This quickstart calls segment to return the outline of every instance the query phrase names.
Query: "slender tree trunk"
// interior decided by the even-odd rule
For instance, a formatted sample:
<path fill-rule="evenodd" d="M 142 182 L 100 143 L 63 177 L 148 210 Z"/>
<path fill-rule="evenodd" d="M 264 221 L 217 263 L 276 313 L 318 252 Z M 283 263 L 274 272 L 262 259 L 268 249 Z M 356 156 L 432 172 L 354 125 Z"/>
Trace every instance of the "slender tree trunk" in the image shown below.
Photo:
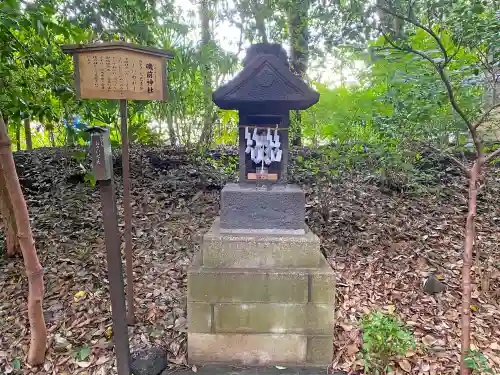
<path fill-rule="evenodd" d="M 0 212 L 3 218 L 4 223 L 6 255 L 9 257 L 14 256 L 20 252 L 20 247 L 18 238 L 17 227 L 13 210 L 12 204 L 7 191 L 6 183 L 3 171 L 0 164 Z"/>
<path fill-rule="evenodd" d="M 21 150 L 21 133 L 20 124 L 16 122 L 14 124 L 15 128 L 16 138 L 16 150 L 19 151 Z"/>
<path fill-rule="evenodd" d="M 308 20 L 309 0 L 295 0 L 292 7 L 288 11 L 288 19 L 290 34 L 290 42 L 291 48 L 290 52 L 291 68 L 294 73 L 301 78 L 304 78 L 307 71 L 309 58 L 309 37 Z M 301 124 L 302 117 L 299 111 L 295 111 L 293 131 L 291 135 L 292 144 L 299 147 L 302 143 Z"/>
<path fill-rule="evenodd" d="M 28 314 L 31 333 L 31 338 L 28 356 L 28 363 L 35 365 L 43 363 L 45 356 L 47 333 L 43 314 L 42 305 L 44 291 L 43 274 L 43 268 L 38 259 L 31 230 L 28 212 L 17 174 L 11 149 L 11 144 L 3 118 L 0 115 L 0 163 L 5 180 L 8 193 L 12 205 L 16 223 L 18 230 L 18 237 L 28 278 Z"/>
<path fill-rule="evenodd" d="M 169 112 L 167 114 L 167 123 L 169 135 L 169 139 L 172 146 L 174 146 L 176 142 L 176 133 L 174 127 L 173 121 L 173 117 L 169 110 Z"/>
<path fill-rule="evenodd" d="M 54 133 L 53 129 L 49 129 L 48 131 L 49 133 L 49 139 L 51 146 L 51 147 L 55 147 L 55 140 Z"/>
<path fill-rule="evenodd" d="M 204 88 L 204 118 L 202 131 L 199 142 L 199 145 L 208 145 L 211 143 L 213 134 L 213 125 L 211 121 L 213 108 L 212 101 L 212 73 L 210 65 L 210 61 L 212 38 L 210 29 L 211 9 L 209 5 L 211 1 L 207 0 L 202 0 L 200 9 L 202 25 L 201 29 L 202 37 L 202 65 Z"/>
<path fill-rule="evenodd" d="M 399 38 L 403 37 L 403 31 L 404 21 L 399 17 L 395 17 L 387 13 L 380 9 L 380 7 L 387 7 L 388 5 L 387 1 L 383 0 L 377 0 L 377 14 L 380 20 L 382 27 L 386 30 L 388 34 L 392 35 L 393 38 Z"/>
<path fill-rule="evenodd" d="M 32 137 L 31 132 L 30 119 L 25 119 L 24 122 L 24 126 L 25 138 L 26 142 L 27 150 L 32 150 Z"/>
<path fill-rule="evenodd" d="M 15 254 L 20 252 L 20 247 L 18 237 L 17 227 L 13 210 L 12 204 L 9 196 L 3 171 L 0 163 L 0 192 L 1 196 L 0 207 L 0 212 L 2 216 L 4 221 L 5 234 L 5 238 L 6 256 L 14 256 Z M 8 119 L 5 115 L 3 118 L 6 130 L 8 128 Z"/>
<path fill-rule="evenodd" d="M 181 119 L 180 121 L 179 117 L 176 122 L 175 120 L 175 124 L 176 134 L 179 140 L 179 142 L 182 142 L 183 140 L 181 136 L 180 125 L 179 127 Z"/>
<path fill-rule="evenodd" d="M 478 178 L 481 172 L 481 161 L 477 159 L 470 171 L 469 180 L 468 215 L 467 214 L 463 257 L 462 280 L 462 324 L 461 351 L 461 375 L 469 375 L 469 370 L 464 362 L 464 359 L 470 347 L 471 303 L 472 280 L 471 279 L 471 269 L 473 261 L 473 250 L 475 238 L 475 220 L 477 204 L 477 188 Z"/>
<path fill-rule="evenodd" d="M 261 37 L 261 43 L 268 43 L 268 39 L 267 34 L 265 27 L 265 17 L 263 13 L 263 7 L 259 2 L 259 0 L 251 0 L 251 9 L 255 19 L 256 24 L 256 28 Z"/>

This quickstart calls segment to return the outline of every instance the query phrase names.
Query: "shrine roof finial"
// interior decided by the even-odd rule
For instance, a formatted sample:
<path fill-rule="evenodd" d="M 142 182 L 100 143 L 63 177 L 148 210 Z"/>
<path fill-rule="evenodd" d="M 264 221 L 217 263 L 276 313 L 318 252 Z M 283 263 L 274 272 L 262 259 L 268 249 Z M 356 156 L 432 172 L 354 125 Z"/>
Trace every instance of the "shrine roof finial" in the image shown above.
<path fill-rule="evenodd" d="M 243 68 L 231 81 L 220 87 L 213 93 L 212 98 L 215 104 L 223 109 L 233 109 L 270 114 L 275 113 L 283 113 L 290 110 L 305 110 L 319 101 L 319 93 L 314 90 L 290 70 L 287 55 L 282 46 L 278 44 L 256 44 L 249 47 L 243 63 Z"/>
<path fill-rule="evenodd" d="M 289 67 L 288 58 L 287 54 L 283 47 L 279 44 L 263 43 L 258 44 L 253 44 L 247 49 L 247 53 L 243 61 L 243 66 L 247 66 L 250 61 L 255 58 L 259 55 L 274 55 L 288 67 Z"/>

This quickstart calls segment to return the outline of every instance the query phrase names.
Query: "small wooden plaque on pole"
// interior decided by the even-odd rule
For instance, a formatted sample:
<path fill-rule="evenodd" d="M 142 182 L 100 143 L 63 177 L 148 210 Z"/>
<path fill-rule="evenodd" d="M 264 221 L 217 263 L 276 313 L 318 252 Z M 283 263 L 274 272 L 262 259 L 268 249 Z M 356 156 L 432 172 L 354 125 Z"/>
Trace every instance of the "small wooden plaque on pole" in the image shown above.
<path fill-rule="evenodd" d="M 167 60 L 172 59 L 173 53 L 150 47 L 144 47 L 122 42 L 109 42 L 84 45 L 68 45 L 62 46 L 63 51 L 73 55 L 74 63 L 76 95 L 78 99 L 101 99 L 152 100 L 167 101 L 167 83 L 166 66 Z"/>
<path fill-rule="evenodd" d="M 174 56 L 171 52 L 149 47 L 144 47 L 122 42 L 110 42 L 85 45 L 62 45 L 62 51 L 73 55 L 76 93 L 77 99 L 114 99 L 120 101 L 123 180 L 123 196 L 125 231 L 125 245 L 127 284 L 127 320 L 130 326 L 135 323 L 133 283 L 132 213 L 130 189 L 129 147 L 127 123 L 127 100 L 152 100 L 167 101 L 167 91 L 166 61 Z M 107 242 L 111 241 L 108 250 L 108 272 L 120 275 L 116 280 L 110 280 L 111 299 L 113 308 L 113 325 L 119 331 L 124 331 L 123 335 L 115 341 L 118 363 L 118 374 L 129 375 L 129 348 L 124 316 L 125 312 L 121 267 L 120 246 L 118 235 L 118 225 L 104 219 Z M 92 135 L 92 145 L 96 179 L 100 181 L 104 218 L 113 213 L 116 223 L 116 201 L 112 184 L 111 146 L 107 129 L 93 129 L 98 132 L 102 130 L 108 139 L 104 142 L 101 135 Z M 108 162 L 103 164 L 102 160 L 105 156 Z M 119 266 L 119 272 L 115 270 Z M 118 355 L 119 350 L 122 354 Z"/>

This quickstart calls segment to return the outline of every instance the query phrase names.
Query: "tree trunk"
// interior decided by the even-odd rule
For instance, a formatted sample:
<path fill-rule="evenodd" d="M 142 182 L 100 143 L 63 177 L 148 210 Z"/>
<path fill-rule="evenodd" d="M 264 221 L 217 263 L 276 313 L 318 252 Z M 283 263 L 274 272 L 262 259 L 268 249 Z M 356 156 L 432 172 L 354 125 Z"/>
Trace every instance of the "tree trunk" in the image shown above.
<path fill-rule="evenodd" d="M 15 128 L 16 138 L 16 150 L 19 151 L 21 150 L 21 135 L 20 124 L 16 122 L 14 124 Z"/>
<path fill-rule="evenodd" d="M 288 10 L 288 15 L 290 35 L 290 52 L 291 68 L 294 73 L 301 78 L 304 78 L 307 71 L 309 56 L 309 39 L 308 18 L 309 0 L 295 0 L 292 7 Z M 301 115 L 299 111 L 295 111 L 294 125 L 291 139 L 294 146 L 300 146 L 302 143 L 301 128 Z"/>
<path fill-rule="evenodd" d="M 471 273 L 471 269 L 473 261 L 473 249 L 475 238 L 475 221 L 477 202 L 477 188 L 478 178 L 481 172 L 481 161 L 477 159 L 470 171 L 469 180 L 468 215 L 467 214 L 463 257 L 462 280 L 462 321 L 461 354 L 461 375 L 469 375 L 470 371 L 465 362 L 465 358 L 468 354 L 470 346 L 470 336 L 471 314 L 470 308 L 471 304 L 471 294 L 472 288 Z"/>
<path fill-rule="evenodd" d="M 30 120 L 28 119 L 24 119 L 24 128 L 26 144 L 27 150 L 32 150 L 32 138 L 31 131 Z"/>
<path fill-rule="evenodd" d="M 212 101 L 212 73 L 210 65 L 211 46 L 212 38 L 210 28 L 210 18 L 211 10 L 209 4 L 209 0 L 202 0 L 200 9 L 202 25 L 201 27 L 202 39 L 202 67 L 204 87 L 204 108 L 203 127 L 199 142 L 199 145 L 207 145 L 211 144 L 213 131 L 212 127 L 213 125 L 211 121 L 213 108 Z"/>
<path fill-rule="evenodd" d="M 251 9 L 255 19 L 256 24 L 256 28 L 261 37 L 261 43 L 268 43 L 268 39 L 265 27 L 265 17 L 263 13 L 263 7 L 259 2 L 259 0 L 252 0 L 250 6 L 251 4 Z"/>
<path fill-rule="evenodd" d="M 167 114 L 167 122 L 169 137 L 170 142 L 173 147 L 176 143 L 176 133 L 174 127 L 173 121 L 173 117 L 172 112 L 171 114 L 170 111 Z"/>
<path fill-rule="evenodd" d="M 7 190 L 5 178 L 0 165 L 0 212 L 3 218 L 4 223 L 6 256 L 10 257 L 14 256 L 20 252 L 20 247 L 18 238 L 17 227 L 14 214 L 12 205 Z"/>
<path fill-rule="evenodd" d="M 28 363 L 35 365 L 43 363 L 45 356 L 47 333 L 43 314 L 42 305 L 44 291 L 43 276 L 43 268 L 39 262 L 37 255 L 31 230 L 28 212 L 17 174 L 11 149 L 11 144 L 3 118 L 0 115 L 0 163 L 6 184 L 7 189 L 13 209 L 15 220 L 18 230 L 18 237 L 28 278 L 28 314 L 31 333 L 31 338 L 28 356 Z"/>
<path fill-rule="evenodd" d="M 55 141 L 54 132 L 52 128 L 48 130 L 49 136 L 49 142 L 50 140 L 51 147 L 55 147 Z"/>
<path fill-rule="evenodd" d="M 302 143 L 301 124 L 301 114 L 299 110 L 295 110 L 294 113 L 293 123 L 290 130 L 291 130 L 291 138 L 292 136 L 291 142 L 293 146 L 301 147 Z"/>
<path fill-rule="evenodd" d="M 393 8 L 393 6 L 388 4 L 386 0 L 377 0 L 377 10 L 376 12 L 379 18 L 382 28 L 391 36 L 396 39 L 403 37 L 403 31 L 404 21 L 399 17 L 395 17 L 390 14 L 388 14 L 379 8 L 382 7 Z"/>
<path fill-rule="evenodd" d="M 19 240 L 18 239 L 17 227 L 15 222 L 15 218 L 12 206 L 11 201 L 8 194 L 6 183 L 3 173 L 0 163 L 0 200 L 1 198 L 0 205 L 0 214 L 2 215 L 4 222 L 6 256 L 14 256 L 15 254 L 20 252 Z M 5 116 L 3 116 L 4 123 L 7 130 L 8 128 L 8 118 Z"/>

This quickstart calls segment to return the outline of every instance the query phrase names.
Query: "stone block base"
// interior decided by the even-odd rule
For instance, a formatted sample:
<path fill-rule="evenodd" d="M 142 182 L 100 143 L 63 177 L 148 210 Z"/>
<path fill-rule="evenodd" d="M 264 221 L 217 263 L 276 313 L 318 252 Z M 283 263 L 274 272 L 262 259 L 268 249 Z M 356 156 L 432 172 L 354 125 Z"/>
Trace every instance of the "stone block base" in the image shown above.
<path fill-rule="evenodd" d="M 271 268 L 275 267 L 286 268 L 311 268 L 320 267 L 324 260 L 320 250 L 320 239 L 305 226 L 305 234 L 301 235 L 279 234 L 234 234 L 222 233 L 220 229 L 220 219 L 216 219 L 209 231 L 203 237 L 202 247 L 203 259 L 203 266 L 209 268 Z"/>
<path fill-rule="evenodd" d="M 221 191 L 221 213 L 220 224 L 221 232 L 230 233 L 273 233 L 304 234 L 305 208 L 305 192 L 296 185 L 274 185 L 269 189 L 256 189 L 255 185 L 235 184 L 227 184 Z"/>
<path fill-rule="evenodd" d="M 304 268 L 210 268 L 202 265 L 203 256 L 200 252 L 195 258 L 188 272 L 188 359 L 191 364 L 218 362 L 251 365 L 328 365 L 332 358 L 334 319 L 335 281 L 333 271 L 321 256 L 320 267 Z"/>
<path fill-rule="evenodd" d="M 281 191 L 261 192 L 253 188 L 243 192 L 241 185 L 225 186 L 222 196 L 223 208 L 221 218 L 216 220 L 209 232 L 204 235 L 200 253 L 196 255 L 188 271 L 187 313 L 188 317 L 188 361 L 192 364 L 220 363 L 250 365 L 325 366 L 331 363 L 333 352 L 333 342 L 335 299 L 335 279 L 333 271 L 321 253 L 319 238 L 308 229 L 301 217 L 299 225 L 293 224 L 297 209 L 303 213 L 304 202 L 295 207 L 294 200 L 303 193 L 300 189 L 288 186 L 276 187 Z M 263 218 L 265 227 L 272 228 L 266 235 L 248 218 Z M 269 218 L 262 210 L 270 205 L 277 209 Z M 251 210 L 256 209 L 251 217 L 247 214 L 237 217 L 245 207 Z M 281 221 L 271 216 L 278 213 L 280 206 L 285 215 Z M 225 233 L 228 227 L 238 230 L 241 225 L 245 232 Z M 295 233 L 283 233 L 284 228 Z M 298 234 L 300 227 L 304 233 Z"/>
<path fill-rule="evenodd" d="M 202 364 L 213 363 L 229 363 L 245 365 L 267 365 L 271 364 L 290 365 L 301 365 L 322 366 L 331 364 L 333 349 L 333 336 L 311 336 L 291 334 L 228 334 L 218 333 L 214 334 L 196 333 L 189 332 L 188 337 L 188 358 L 190 363 Z"/>
<path fill-rule="evenodd" d="M 335 279 L 333 271 L 323 258 L 321 267 L 317 268 L 207 268 L 202 265 L 202 253 L 197 253 L 188 271 L 188 302 L 221 303 L 243 303 L 248 302 L 263 303 L 302 304 L 307 303 L 333 305 L 335 300 Z"/>

